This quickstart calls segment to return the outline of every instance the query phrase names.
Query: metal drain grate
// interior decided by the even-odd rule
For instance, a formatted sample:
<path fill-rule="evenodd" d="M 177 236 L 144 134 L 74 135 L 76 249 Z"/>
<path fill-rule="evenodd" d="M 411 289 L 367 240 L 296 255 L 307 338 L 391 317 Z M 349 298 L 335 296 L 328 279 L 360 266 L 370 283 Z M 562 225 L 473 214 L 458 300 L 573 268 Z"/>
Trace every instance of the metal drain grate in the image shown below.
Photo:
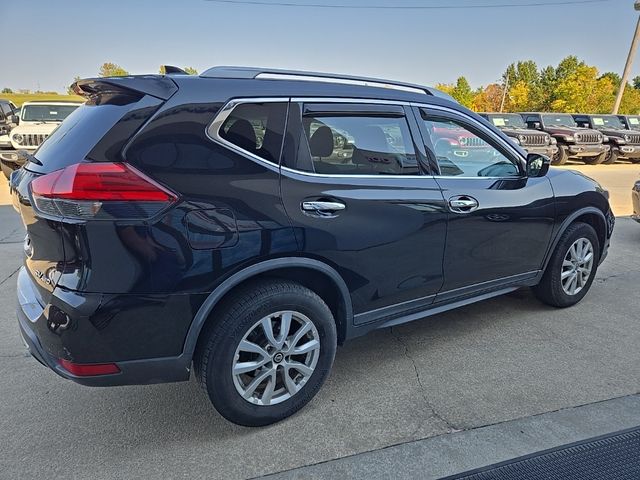
<path fill-rule="evenodd" d="M 635 428 L 558 447 L 475 470 L 447 477 L 441 480 L 612 480 L 640 480 L 640 426 Z"/>

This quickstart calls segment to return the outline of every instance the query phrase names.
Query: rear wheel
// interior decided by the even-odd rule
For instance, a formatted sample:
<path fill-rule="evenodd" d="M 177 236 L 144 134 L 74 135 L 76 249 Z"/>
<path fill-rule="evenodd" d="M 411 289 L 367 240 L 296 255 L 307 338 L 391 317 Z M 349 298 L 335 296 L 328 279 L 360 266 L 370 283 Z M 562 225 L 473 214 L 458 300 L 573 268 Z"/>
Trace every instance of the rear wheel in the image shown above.
<path fill-rule="evenodd" d="M 322 299 L 310 290 L 297 283 L 279 280 L 259 282 L 235 292 L 216 314 L 218 321 L 205 331 L 194 360 L 196 375 L 218 412 L 233 423 L 248 426 L 262 426 L 277 422 L 295 413 L 313 398 L 324 382 L 331 368 L 335 354 L 337 337 L 335 323 L 332 313 Z"/>
<path fill-rule="evenodd" d="M 567 147 L 563 146 L 559 146 L 557 152 L 554 156 L 552 160 L 552 164 L 557 165 L 565 165 L 568 160 L 568 154 Z"/>
<path fill-rule="evenodd" d="M 595 230 L 588 224 L 578 222 L 569 226 L 562 235 L 553 253 L 540 283 L 532 289 L 539 299 L 545 303 L 557 307 L 567 307 L 578 303 L 586 294 L 590 288 L 596 273 L 599 261 L 599 242 Z"/>

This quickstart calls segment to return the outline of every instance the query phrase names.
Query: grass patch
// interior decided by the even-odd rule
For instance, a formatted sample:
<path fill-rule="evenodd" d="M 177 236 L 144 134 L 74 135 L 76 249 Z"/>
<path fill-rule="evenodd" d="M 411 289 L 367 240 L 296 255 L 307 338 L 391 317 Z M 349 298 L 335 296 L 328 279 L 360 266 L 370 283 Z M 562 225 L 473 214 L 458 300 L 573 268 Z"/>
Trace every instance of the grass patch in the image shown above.
<path fill-rule="evenodd" d="M 9 100 L 18 106 L 21 106 L 24 102 L 31 101 L 64 101 L 83 102 L 87 99 L 83 97 L 75 95 L 45 94 L 17 94 L 0 94 L 0 98 Z"/>

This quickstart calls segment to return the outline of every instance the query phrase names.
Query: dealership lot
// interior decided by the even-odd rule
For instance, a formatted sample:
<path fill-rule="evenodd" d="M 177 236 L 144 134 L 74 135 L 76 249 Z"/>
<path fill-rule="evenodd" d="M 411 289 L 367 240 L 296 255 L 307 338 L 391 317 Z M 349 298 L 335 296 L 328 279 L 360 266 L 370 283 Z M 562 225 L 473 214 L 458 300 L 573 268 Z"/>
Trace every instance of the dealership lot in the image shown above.
<path fill-rule="evenodd" d="M 61 380 L 24 353 L 14 316 L 15 273 L 21 262 L 23 229 L 10 204 L 4 181 L 0 189 L 0 375 L 0 469 L 7 478 L 50 477 L 86 478 L 181 477 L 238 478 L 262 475 L 370 451 L 402 443 L 640 393 L 639 362 L 640 327 L 637 322 L 640 300 L 637 289 L 640 282 L 640 225 L 622 216 L 630 215 L 630 187 L 640 176 L 639 165 L 620 164 L 609 166 L 569 165 L 599 180 L 610 191 L 613 210 L 619 216 L 609 257 L 598 273 L 594 287 L 584 301 L 571 309 L 557 310 L 541 305 L 526 290 L 357 339 L 339 349 L 333 373 L 315 400 L 295 417 L 267 428 L 249 429 L 227 423 L 218 415 L 194 381 L 182 384 L 92 389 Z"/>

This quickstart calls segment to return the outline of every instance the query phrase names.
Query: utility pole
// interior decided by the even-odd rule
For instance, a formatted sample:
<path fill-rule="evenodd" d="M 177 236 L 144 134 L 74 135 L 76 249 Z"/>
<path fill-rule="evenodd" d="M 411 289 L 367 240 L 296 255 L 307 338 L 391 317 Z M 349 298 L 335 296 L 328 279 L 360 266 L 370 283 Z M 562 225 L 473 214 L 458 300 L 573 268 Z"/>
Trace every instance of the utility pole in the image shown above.
<path fill-rule="evenodd" d="M 640 16 L 639 16 L 634 35 L 629 52 L 622 77 L 621 82 L 612 113 L 617 114 L 620 106 L 631 68 L 637 49 L 640 36 Z M 640 0 L 636 0 L 634 3 L 634 8 L 636 11 L 640 11 Z"/>
<path fill-rule="evenodd" d="M 505 101 L 508 88 L 509 79 L 508 70 L 505 76 L 505 83 L 502 96 L 500 108 L 499 112 L 502 113 L 503 111 Z M 638 0 L 639 5 L 640 4 L 640 0 Z"/>

